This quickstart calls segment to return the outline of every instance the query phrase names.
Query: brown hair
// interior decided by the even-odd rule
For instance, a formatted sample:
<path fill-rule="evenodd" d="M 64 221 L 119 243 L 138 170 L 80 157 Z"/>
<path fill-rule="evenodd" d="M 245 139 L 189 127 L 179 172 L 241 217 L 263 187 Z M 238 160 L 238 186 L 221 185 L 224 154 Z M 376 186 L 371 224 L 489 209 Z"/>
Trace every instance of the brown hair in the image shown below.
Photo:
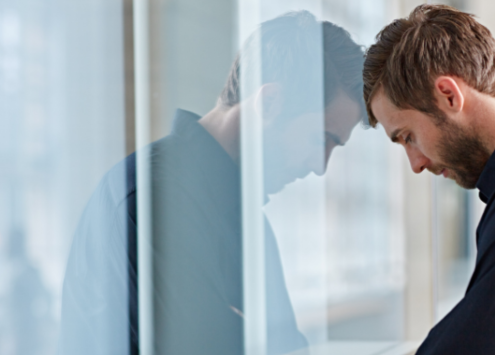
<path fill-rule="evenodd" d="M 458 77 L 480 92 L 495 96 L 495 67 L 494 63 L 495 41 L 488 29 L 475 20 L 474 16 L 445 5 L 420 5 L 413 10 L 409 17 L 396 20 L 384 28 L 376 37 L 377 42 L 368 49 L 365 60 L 363 74 L 364 87 L 363 92 L 370 125 L 375 127 L 378 122 L 371 109 L 371 100 L 380 88 L 384 89 L 385 94 L 398 109 L 415 109 L 431 116 L 439 123 L 444 115 L 437 105 L 433 92 L 435 78 L 441 75 L 449 75 Z"/>

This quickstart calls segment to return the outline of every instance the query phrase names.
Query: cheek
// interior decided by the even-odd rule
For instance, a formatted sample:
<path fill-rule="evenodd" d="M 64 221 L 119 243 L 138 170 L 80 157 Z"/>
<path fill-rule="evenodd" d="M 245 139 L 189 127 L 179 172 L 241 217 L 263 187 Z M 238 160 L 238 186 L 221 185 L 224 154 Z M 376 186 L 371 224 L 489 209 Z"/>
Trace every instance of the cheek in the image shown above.
<path fill-rule="evenodd" d="M 316 159 L 322 159 L 325 154 L 325 147 L 323 143 L 324 139 L 324 127 L 321 115 L 307 115 L 294 121 L 286 127 L 285 127 L 278 132 L 278 145 L 276 149 L 279 159 L 279 163 L 291 170 L 298 170 L 305 167 L 309 161 Z"/>
<path fill-rule="evenodd" d="M 293 160 L 299 160 L 313 153 L 319 147 L 315 143 L 318 136 L 319 136 L 317 132 L 316 135 L 314 132 L 302 127 L 298 130 L 290 130 L 284 138 L 283 143 L 285 155 L 289 155 Z M 323 137 L 323 132 L 321 132 L 321 136 Z"/>
<path fill-rule="evenodd" d="M 307 140 L 300 139 L 291 143 L 286 145 L 285 149 L 283 153 L 286 158 L 288 164 L 292 166 L 298 165 L 307 159 L 308 156 L 314 155 L 314 149 L 309 145 Z"/>
<path fill-rule="evenodd" d="M 439 147 L 443 139 L 443 133 L 442 129 L 436 126 L 431 122 L 431 118 L 429 118 L 423 122 L 422 126 L 416 127 L 417 131 L 415 134 L 418 147 L 424 154 L 431 158 L 438 157 L 438 153 Z"/>
<path fill-rule="evenodd" d="M 438 139 L 436 139 L 432 137 L 424 137 L 418 141 L 415 148 L 423 155 L 429 159 L 433 161 L 438 159 Z"/>

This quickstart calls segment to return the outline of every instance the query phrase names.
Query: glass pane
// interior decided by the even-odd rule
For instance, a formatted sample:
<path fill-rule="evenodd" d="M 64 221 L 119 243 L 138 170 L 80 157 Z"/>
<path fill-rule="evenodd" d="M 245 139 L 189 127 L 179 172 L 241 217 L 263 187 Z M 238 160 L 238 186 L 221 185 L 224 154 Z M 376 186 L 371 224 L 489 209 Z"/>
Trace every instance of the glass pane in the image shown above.
<path fill-rule="evenodd" d="M 476 240 L 475 231 L 483 210 L 484 206 L 474 191 L 463 190 L 452 181 L 441 178 L 436 178 L 435 185 L 436 217 L 436 235 L 438 247 L 436 260 L 437 288 L 437 298 L 436 315 L 437 321 L 442 319 L 463 297 L 474 269 L 476 252 Z"/>
<path fill-rule="evenodd" d="M 87 286 L 91 279 L 96 283 L 101 270 L 88 268 L 88 263 L 98 263 L 98 245 L 81 240 L 81 217 L 90 197 L 107 170 L 126 155 L 123 85 L 124 70 L 123 66 L 122 7 L 119 1 L 61 1 L 1 0 L 0 5 L 0 55 L 1 159 L 0 187 L 2 218 L 0 222 L 0 354 L 55 354 L 59 345 L 63 354 L 94 353 L 93 340 L 87 337 L 76 342 L 73 335 L 97 331 L 99 326 L 91 320 L 98 305 L 78 308 L 83 314 L 66 313 L 72 300 L 93 302 L 97 296 L 90 296 Z M 75 352 L 66 343 L 74 341 L 73 347 L 86 341 L 86 346 Z"/>
<path fill-rule="evenodd" d="M 322 81 L 303 82 L 287 101 L 298 104 L 286 119 L 287 127 L 293 127 L 294 135 L 287 138 L 288 145 L 271 157 L 280 139 L 275 137 L 291 133 L 279 127 L 273 138 L 263 140 L 265 160 L 271 162 L 271 166 L 265 168 L 265 190 L 269 195 L 269 201 L 264 208 L 279 245 L 286 282 L 299 329 L 314 351 L 372 353 L 393 347 L 404 338 L 404 247 L 402 186 L 399 165 L 400 159 L 385 138 L 383 130 L 365 130 L 360 96 L 361 80 L 359 76 L 361 61 L 360 45 L 369 44 L 386 20 L 386 2 L 370 4 L 358 1 L 343 3 L 326 1 L 314 2 L 311 6 L 302 2 L 262 5 L 260 12 L 268 19 L 294 9 L 307 7 L 318 19 L 330 22 L 316 22 L 321 37 L 312 55 L 323 59 L 320 63 L 302 65 L 293 70 L 305 78 L 317 77 Z M 314 135 L 326 136 L 327 141 L 317 150 L 306 136 L 312 129 Z M 271 190 L 268 184 L 283 174 L 287 185 L 283 189 Z M 300 102 L 304 91 L 321 99 L 312 108 L 305 102 Z M 297 179 L 291 177 L 295 165 L 299 169 Z M 284 62 L 286 58 L 269 58 Z M 312 167 L 300 156 L 312 162 Z"/>

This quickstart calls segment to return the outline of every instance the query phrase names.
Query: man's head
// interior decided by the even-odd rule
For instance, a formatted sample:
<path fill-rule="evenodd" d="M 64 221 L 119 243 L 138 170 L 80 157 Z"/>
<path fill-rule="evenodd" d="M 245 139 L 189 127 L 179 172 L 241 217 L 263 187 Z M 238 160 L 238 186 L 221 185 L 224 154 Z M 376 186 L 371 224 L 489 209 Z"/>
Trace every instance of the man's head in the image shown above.
<path fill-rule="evenodd" d="M 488 29 L 477 22 L 473 16 L 444 5 L 421 5 L 414 10 L 408 18 L 395 20 L 377 35 L 377 41 L 367 52 L 363 71 L 364 87 L 364 97 L 371 127 L 381 123 L 392 140 L 403 145 L 407 153 L 413 170 L 417 173 L 427 169 L 436 174 L 442 174 L 455 180 L 463 187 L 473 188 L 491 153 L 487 139 L 482 130 L 486 116 L 486 110 L 495 95 L 495 41 Z"/>
<path fill-rule="evenodd" d="M 362 99 L 362 77 L 363 49 L 353 41 L 345 30 L 329 22 L 316 20 L 314 16 L 306 11 L 290 13 L 262 23 L 258 29 L 246 42 L 235 61 L 220 99 L 220 103 L 225 107 L 234 107 L 252 98 L 252 102 L 261 102 L 257 110 L 263 118 L 264 130 L 265 176 L 269 178 L 265 183 L 265 189 L 270 193 L 278 191 L 286 184 L 313 172 L 321 174 L 325 171 L 327 162 L 333 148 L 338 145 L 343 145 L 348 139 L 353 128 L 364 115 L 364 103 Z M 242 80 L 256 72 L 256 64 L 262 76 L 260 86 L 245 89 Z"/>

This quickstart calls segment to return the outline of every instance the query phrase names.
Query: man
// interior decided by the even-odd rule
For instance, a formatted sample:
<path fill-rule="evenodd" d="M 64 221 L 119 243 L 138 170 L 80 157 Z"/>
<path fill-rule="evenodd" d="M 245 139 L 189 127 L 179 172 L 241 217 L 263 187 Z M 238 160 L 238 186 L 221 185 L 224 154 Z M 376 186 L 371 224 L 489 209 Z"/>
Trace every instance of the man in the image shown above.
<path fill-rule="evenodd" d="M 464 297 L 454 309 L 432 329 L 416 354 L 454 355 L 459 354 L 495 354 L 495 214 L 494 194 L 495 190 L 495 53 L 495 41 L 487 28 L 478 23 L 472 16 L 447 6 L 437 5 L 420 5 L 407 18 L 396 20 L 378 34 L 377 41 L 367 52 L 363 71 L 364 85 L 364 96 L 371 126 L 381 124 L 392 141 L 405 147 L 413 172 L 420 173 L 425 170 L 454 180 L 461 186 L 468 189 L 477 187 L 480 192 L 480 199 L 488 205 L 477 229 L 477 244 L 478 252 L 475 269 Z"/>
<path fill-rule="evenodd" d="M 154 327 L 155 347 L 158 354 L 243 354 L 242 249 L 240 178 L 240 115 L 246 119 L 263 118 L 263 129 L 265 193 L 277 193 L 287 184 L 312 172 L 322 175 L 333 147 L 346 143 L 352 130 L 364 113 L 362 106 L 362 51 L 344 30 L 328 22 L 318 22 L 309 12 L 296 12 L 265 22 L 246 43 L 235 62 L 216 106 L 203 117 L 178 109 L 170 136 L 152 144 L 140 153 L 149 163 L 152 193 L 151 201 L 154 262 Z M 74 239 L 64 284 L 61 337 L 59 351 L 64 354 L 121 354 L 138 352 L 136 241 L 137 227 L 136 198 L 137 190 L 135 178 L 136 158 L 132 155 L 107 173 L 88 205 Z M 285 284 L 277 244 L 268 222 L 265 227 L 267 330 L 267 350 L 269 354 L 283 354 L 307 346 L 307 341 L 298 329 Z M 256 58 L 261 58 L 261 85 L 241 92 L 241 67 L 248 76 L 256 65 Z"/>

